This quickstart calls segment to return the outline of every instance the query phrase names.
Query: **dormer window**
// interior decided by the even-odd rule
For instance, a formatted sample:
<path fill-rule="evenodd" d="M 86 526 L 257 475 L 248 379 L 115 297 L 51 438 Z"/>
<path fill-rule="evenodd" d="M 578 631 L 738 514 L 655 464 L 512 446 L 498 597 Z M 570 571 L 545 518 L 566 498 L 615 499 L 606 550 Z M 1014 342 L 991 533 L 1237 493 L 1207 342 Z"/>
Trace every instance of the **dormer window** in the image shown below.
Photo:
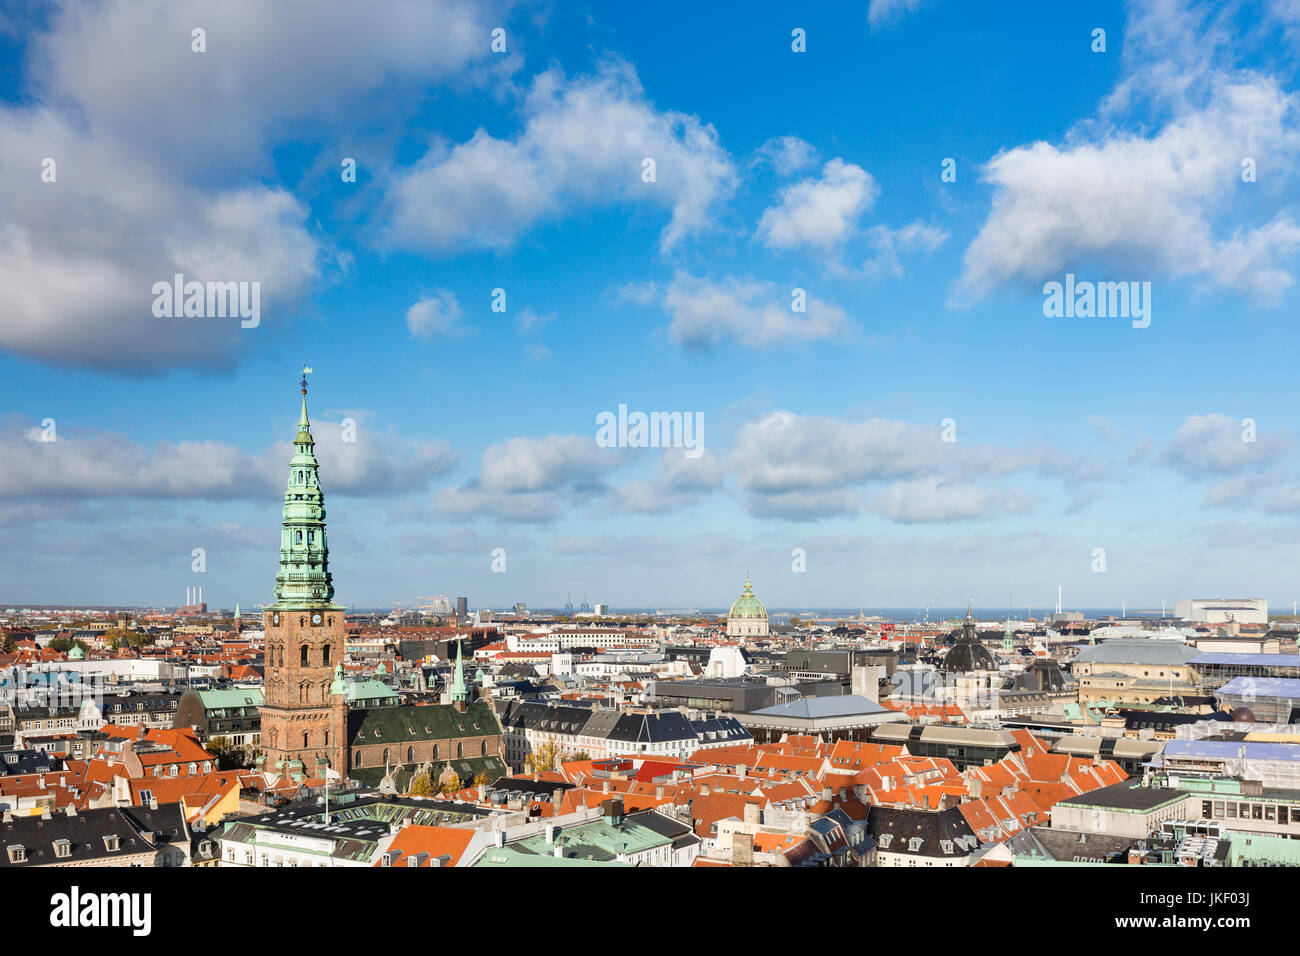
<path fill-rule="evenodd" d="M 110 834 L 103 837 L 106 850 L 110 852 L 117 852 L 120 848 L 120 844 L 119 837 L 115 834 Z"/>
<path fill-rule="evenodd" d="M 21 845 L 16 844 L 8 847 L 8 857 L 10 863 L 22 863 L 26 861 L 26 854 L 25 847 Z"/>
<path fill-rule="evenodd" d="M 64 839 L 54 841 L 53 846 L 56 858 L 64 859 L 70 857 L 71 853 L 71 845 L 69 840 Z"/>

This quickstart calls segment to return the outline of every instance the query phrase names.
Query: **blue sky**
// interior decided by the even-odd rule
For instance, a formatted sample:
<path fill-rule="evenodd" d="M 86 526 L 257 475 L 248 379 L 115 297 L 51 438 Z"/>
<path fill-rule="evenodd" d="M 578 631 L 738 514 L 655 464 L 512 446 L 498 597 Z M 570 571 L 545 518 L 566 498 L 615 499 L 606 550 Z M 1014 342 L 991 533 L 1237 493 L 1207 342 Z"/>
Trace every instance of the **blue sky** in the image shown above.
<path fill-rule="evenodd" d="M 751 4 L 743 15 L 673 2 L 628 12 L 602 5 L 474 3 L 172 3 L 24 4 L 0 18 L 0 277 L 8 294 L 0 342 L 0 602 L 175 603 L 196 583 L 212 605 L 269 599 L 299 365 L 308 362 L 339 599 L 364 606 L 467 593 L 473 605 L 560 605 L 567 592 L 620 606 L 719 606 L 731 601 L 747 568 L 772 607 L 956 605 L 1051 604 L 1060 583 L 1070 606 L 1148 606 L 1196 595 L 1257 595 L 1290 605 L 1300 493 L 1291 363 L 1295 348 L 1297 56 L 1300 21 L 1291 4 L 870 2 L 791 12 L 779 4 Z M 261 322 L 153 316 L 151 285 L 180 271 L 192 280 L 261 282 Z M 595 417 L 618 408 L 703 414 L 705 452 L 597 447 Z M 1152 283 L 1151 320 L 1044 317 L 1042 285 L 1064 278 Z M 793 288 L 806 290 L 807 313 L 789 310 Z M 207 572 L 192 573 L 192 549 L 204 548 Z M 506 549 L 506 572 L 492 572 L 492 549 Z M 345 157 L 357 161 L 356 183 L 339 175 Z M 491 50 L 493 28 L 505 29 L 506 52 Z"/>

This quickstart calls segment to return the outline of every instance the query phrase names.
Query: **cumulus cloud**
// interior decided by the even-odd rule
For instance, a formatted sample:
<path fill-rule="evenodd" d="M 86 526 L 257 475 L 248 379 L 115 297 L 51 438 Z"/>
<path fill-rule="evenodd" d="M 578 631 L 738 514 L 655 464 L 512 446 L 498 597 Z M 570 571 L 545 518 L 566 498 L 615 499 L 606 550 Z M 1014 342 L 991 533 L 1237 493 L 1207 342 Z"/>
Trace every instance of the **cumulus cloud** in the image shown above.
<path fill-rule="evenodd" d="M 217 441 L 161 442 L 150 448 L 117 433 L 58 434 L 56 442 L 41 441 L 42 429 L 14 416 L 0 428 L 0 499 L 49 498 L 92 500 L 115 498 L 231 500 L 271 500 L 283 490 L 293 446 L 285 441 L 254 454 Z M 444 442 L 405 439 L 389 431 L 373 431 L 359 424 L 352 442 L 343 441 L 343 423 L 320 420 L 312 424 L 326 494 L 339 492 L 357 495 L 382 495 L 418 490 L 451 468 L 457 458 Z"/>
<path fill-rule="evenodd" d="M 1275 462 L 1295 445 L 1289 433 L 1278 431 L 1262 434 L 1244 424 L 1242 420 L 1219 413 L 1189 416 L 1181 423 L 1160 457 L 1160 461 L 1190 476 L 1227 473 L 1248 469 L 1256 469 Z M 1223 496 L 1224 489 L 1216 493 Z"/>
<path fill-rule="evenodd" d="M 1078 123 L 1060 143 L 1037 142 L 1002 151 L 983 166 L 982 177 L 993 187 L 992 211 L 966 251 L 954 302 L 978 300 L 1003 283 L 1037 284 L 1068 271 L 1105 270 L 1106 278 L 1151 280 L 1166 278 L 1194 279 L 1201 287 L 1242 293 L 1264 304 L 1275 304 L 1294 281 L 1292 261 L 1300 243 L 1300 224 L 1276 203 L 1255 204 L 1249 191 L 1265 187 L 1242 182 L 1243 162 L 1250 159 L 1257 170 L 1286 168 L 1300 143 L 1296 98 L 1270 77 L 1234 67 L 1230 58 L 1238 37 L 1229 13 L 1168 0 L 1134 7 L 1125 35 L 1124 76 L 1102 103 L 1097 118 Z"/>
<path fill-rule="evenodd" d="M 666 449 L 661 454 L 656 473 L 652 480 L 625 483 L 617 488 L 610 507 L 610 513 L 623 512 L 646 514 L 661 514 L 680 510 L 704 500 L 722 485 L 724 470 L 722 462 L 708 450 L 697 458 L 686 458 L 680 449 Z"/>
<path fill-rule="evenodd" d="M 864 508 L 899 522 L 950 520 L 1021 509 L 1030 498 L 1018 489 L 984 487 L 971 482 L 972 478 L 1004 477 L 1021 471 L 1079 481 L 1077 466 L 1057 449 L 1045 446 L 1004 447 L 971 442 L 945 443 L 938 427 L 878 418 L 862 421 L 798 415 L 788 411 L 774 411 L 741 427 L 729 463 L 745 505 L 755 516 L 801 520 L 853 514 Z M 864 500 L 861 488 L 889 483 L 887 488 Z"/>
<path fill-rule="evenodd" d="M 74 0 L 56 7 L 49 31 L 35 38 L 34 79 L 52 101 L 76 102 L 95 136 L 137 144 L 143 154 L 164 154 L 184 166 L 212 168 L 232 160 L 266 162 L 265 145 L 306 123 L 355 126 L 358 106 L 380 89 L 389 103 L 396 92 L 461 75 L 477 61 L 496 65 L 486 39 L 510 7 L 500 0 L 373 0 L 362 15 L 350 0 L 224 0 L 219 5 L 197 0 L 121 0 L 106 2 Z M 191 30 L 205 29 L 207 53 L 191 52 Z"/>
<path fill-rule="evenodd" d="M 789 342 L 806 342 L 838 338 L 846 334 L 850 325 L 847 313 L 837 305 L 808 295 L 805 312 L 793 312 L 791 290 L 778 287 L 775 283 L 732 277 L 714 281 L 678 272 L 663 294 L 662 305 L 672 318 L 668 331 L 673 341 L 690 349 L 709 350 L 729 341 L 747 347 L 764 347 Z"/>
<path fill-rule="evenodd" d="M 601 476 L 606 469 L 621 463 L 621 450 L 599 447 L 592 436 L 551 434 L 541 438 L 517 437 L 492 445 L 484 452 L 480 472 L 482 484 L 488 489 L 511 492 L 552 491 L 565 487 L 584 488 L 596 487 L 602 484 Z"/>
<path fill-rule="evenodd" d="M 153 311 L 153 284 L 183 274 L 187 282 L 260 282 L 260 327 L 282 324 L 284 312 L 305 295 L 321 270 L 321 248 L 306 226 L 307 208 L 283 189 L 256 186 L 208 191 L 177 181 L 149 157 L 110 140 L 92 137 L 52 111 L 0 107 L 0 285 L 9 290 L 5 321 L 0 324 L 0 345 L 17 353 L 62 363 L 142 370 L 173 364 L 224 365 L 267 332 L 241 327 L 239 318 L 158 318 Z M 42 160 L 53 159 L 55 182 L 39 181 Z"/>
<path fill-rule="evenodd" d="M 788 177 L 813 165 L 817 159 L 816 149 L 809 143 L 797 137 L 787 135 L 768 140 L 755 151 L 754 163 L 767 163 L 779 176 Z"/>
<path fill-rule="evenodd" d="M 849 239 L 856 231 L 858 217 L 870 207 L 879 194 L 879 188 L 872 176 L 859 166 L 835 158 L 826 163 L 819 178 L 805 179 L 781 189 L 776 204 L 763 212 L 758 225 L 758 236 L 769 248 L 786 249 L 802 246 L 828 248 Z"/>
<path fill-rule="evenodd" d="M 529 523 L 546 523 L 557 519 L 568 509 L 609 493 L 608 474 L 627 462 L 625 449 L 598 447 L 593 436 L 551 434 L 539 438 L 513 437 L 489 446 L 482 456 L 478 475 L 460 486 L 441 489 L 434 500 L 443 517 L 461 520 L 482 517 Z"/>
<path fill-rule="evenodd" d="M 27 37 L 29 103 L 0 105 L 0 284 L 11 291 L 0 346 L 33 358 L 113 370 L 152 371 L 182 365 L 225 367 L 266 336 L 229 319 L 159 319 L 152 314 L 152 285 L 181 273 L 191 282 L 260 282 L 261 326 L 279 327 L 335 263 L 308 225 L 308 209 L 286 190 L 265 184 L 273 141 L 302 132 L 309 121 L 314 135 L 356 123 L 357 104 L 370 95 L 446 79 L 489 57 L 484 36 L 506 7 L 496 2 L 380 0 L 361 18 L 346 0 L 291 0 L 276 4 L 234 0 L 215 6 L 195 0 L 168 2 L 72 2 L 53 7 L 43 29 Z M 193 52 L 191 30 L 205 29 L 206 52 Z M 54 162 L 54 181 L 40 180 L 46 159 Z"/>
<path fill-rule="evenodd" d="M 661 235 L 661 249 L 669 250 L 685 236 L 709 226 L 713 206 L 733 192 L 737 173 L 712 126 L 684 113 L 659 110 L 648 102 L 633 68 L 622 60 L 606 59 L 594 75 L 568 78 L 556 67 L 537 77 L 525 101 L 523 130 L 513 139 L 499 139 L 480 128 L 469 141 L 455 145 L 437 144 L 413 168 L 399 175 L 387 196 L 392 208 L 391 236 L 400 246 L 440 252 L 465 244 L 496 249 L 506 248 L 531 227 L 581 208 L 616 202 L 646 203 L 671 209 L 670 220 Z M 655 160 L 655 182 L 643 182 L 643 160 Z"/>
<path fill-rule="evenodd" d="M 454 293 L 447 290 L 438 290 L 432 294 L 422 298 L 409 308 L 406 315 L 406 323 L 411 334 L 419 338 L 428 339 L 443 337 L 457 337 L 466 334 L 472 330 L 462 324 L 464 313 Z"/>

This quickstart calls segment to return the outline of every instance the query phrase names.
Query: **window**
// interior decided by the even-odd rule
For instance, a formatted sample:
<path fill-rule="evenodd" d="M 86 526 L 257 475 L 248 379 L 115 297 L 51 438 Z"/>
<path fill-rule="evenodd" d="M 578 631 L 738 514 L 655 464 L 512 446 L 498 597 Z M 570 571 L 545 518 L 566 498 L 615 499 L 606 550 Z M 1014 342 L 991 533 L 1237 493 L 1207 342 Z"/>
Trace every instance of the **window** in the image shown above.
<path fill-rule="evenodd" d="M 409 746 L 408 745 L 406 757 L 407 762 L 414 762 L 414 752 L 413 747 Z"/>
<path fill-rule="evenodd" d="M 55 840 L 53 845 L 56 857 L 59 858 L 66 858 L 70 856 L 71 852 L 71 842 L 65 839 Z"/>
<path fill-rule="evenodd" d="M 486 740 L 481 743 L 481 751 L 480 756 L 486 756 Z"/>
<path fill-rule="evenodd" d="M 302 644 L 300 650 L 300 666 L 308 666 L 308 645 Z"/>
<path fill-rule="evenodd" d="M 323 648 L 322 655 L 322 665 L 330 665 L 330 657 L 331 647 L 327 643 Z M 332 624 L 332 618 L 330 620 Z"/>
<path fill-rule="evenodd" d="M 309 746 L 309 736 L 308 732 L 304 732 L 303 735 L 302 747 L 305 749 Z"/>
<path fill-rule="evenodd" d="M 439 745 L 435 743 L 433 746 L 432 757 L 435 761 L 439 759 Z"/>
<path fill-rule="evenodd" d="M 463 743 L 458 742 L 457 747 L 457 757 L 462 759 L 463 755 Z"/>
<path fill-rule="evenodd" d="M 386 766 L 390 762 L 390 752 L 389 748 L 385 748 L 383 752 L 383 761 Z"/>
<path fill-rule="evenodd" d="M 362 767 L 362 753 L 360 750 L 354 751 L 353 764 L 354 767 Z"/>

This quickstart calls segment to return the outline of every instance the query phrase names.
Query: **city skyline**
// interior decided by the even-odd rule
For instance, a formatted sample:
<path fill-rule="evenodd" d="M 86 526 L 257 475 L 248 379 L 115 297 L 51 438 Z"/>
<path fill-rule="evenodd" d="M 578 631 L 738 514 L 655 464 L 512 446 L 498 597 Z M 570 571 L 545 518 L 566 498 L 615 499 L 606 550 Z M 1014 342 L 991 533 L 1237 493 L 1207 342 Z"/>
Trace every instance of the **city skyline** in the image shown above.
<path fill-rule="evenodd" d="M 164 604 L 200 583 L 211 606 L 268 604 L 297 369 L 313 366 L 314 417 L 341 604 L 379 607 L 431 593 L 467 594 L 475 606 L 559 606 L 568 592 L 621 607 L 726 607 L 749 570 L 770 607 L 1006 606 L 1052 608 L 1060 584 L 1068 607 L 1149 608 L 1196 596 L 1260 596 L 1290 611 L 1300 523 L 1300 452 L 1284 355 L 1295 349 L 1296 179 L 1287 154 L 1297 141 L 1294 14 L 1276 4 L 1257 16 L 1175 3 L 1026 11 L 1018 24 L 992 23 L 965 4 L 876 2 L 847 30 L 841 14 L 755 5 L 743 20 L 672 4 L 655 16 L 491 4 L 431 6 L 408 21 L 321 19 L 322 44 L 347 47 L 323 81 L 290 13 L 175 9 L 160 18 L 128 5 L 20 11 L 0 23 L 0 206 L 12 238 L 0 245 L 0 275 L 16 295 L 0 334 L 0 579 L 7 604 Z M 258 319 L 160 316 L 155 289 L 186 281 L 260 283 Z M 1048 317 L 1046 283 L 1151 283 L 1143 317 Z M 665 411 L 699 424 L 696 448 L 601 444 L 601 421 Z"/>

